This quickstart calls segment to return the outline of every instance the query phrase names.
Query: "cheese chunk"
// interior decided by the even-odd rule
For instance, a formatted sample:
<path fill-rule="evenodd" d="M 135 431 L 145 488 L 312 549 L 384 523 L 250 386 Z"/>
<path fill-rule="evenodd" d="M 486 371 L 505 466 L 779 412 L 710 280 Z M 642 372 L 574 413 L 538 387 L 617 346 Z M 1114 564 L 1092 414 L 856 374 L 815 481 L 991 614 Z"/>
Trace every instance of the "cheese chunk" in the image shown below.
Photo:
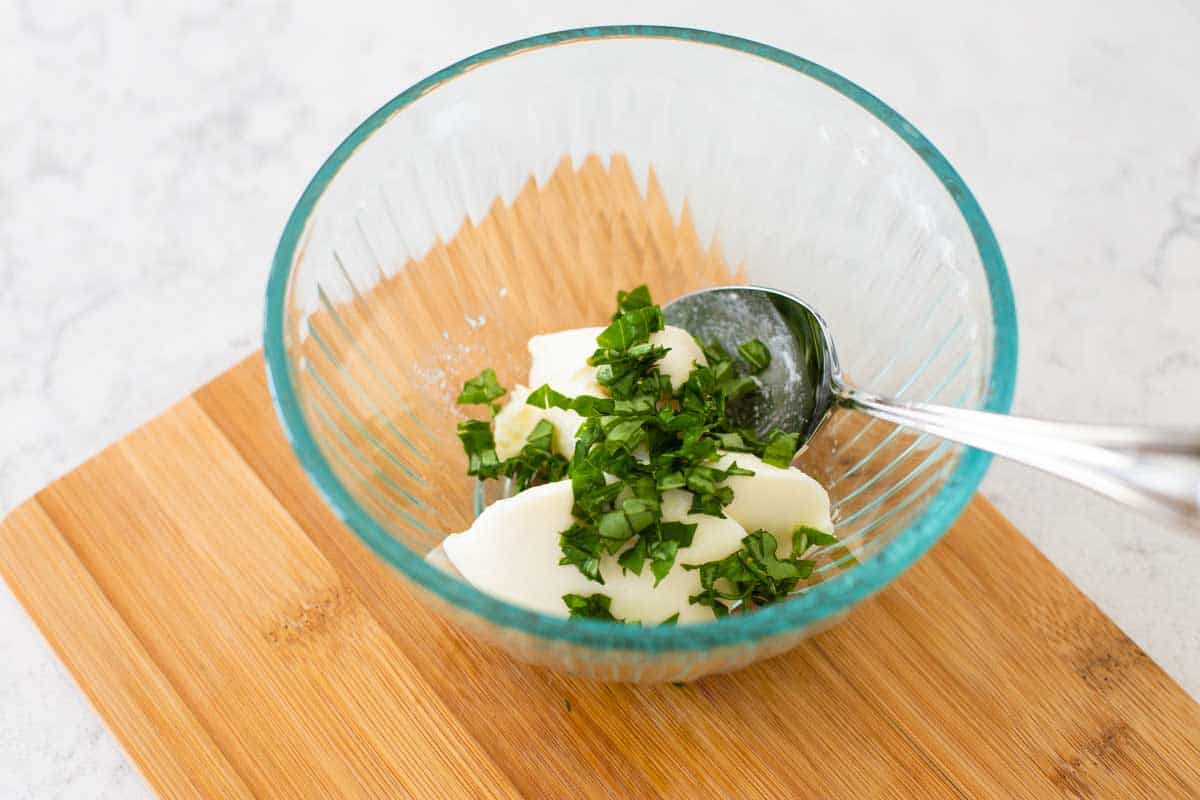
<path fill-rule="evenodd" d="M 532 362 L 529 378 L 529 386 L 535 389 L 546 383 L 557 391 L 569 396 L 584 394 L 607 397 L 607 393 L 595 380 L 596 368 L 588 365 L 587 360 L 598 348 L 596 338 L 605 329 L 601 327 L 587 327 L 531 337 L 528 344 Z M 649 340 L 652 345 L 668 348 L 668 352 L 658 363 L 659 370 L 671 379 L 673 388 L 678 389 L 686 380 L 695 364 L 705 365 L 706 361 L 701 349 L 690 334 L 678 327 L 666 326 L 664 330 L 652 333 Z"/>
<path fill-rule="evenodd" d="M 512 390 L 510 400 L 494 418 L 494 437 L 497 456 L 503 460 L 515 456 L 523 447 L 529 434 L 544 415 L 540 409 L 525 404 L 530 391 L 527 387 L 519 385 Z"/>
<path fill-rule="evenodd" d="M 659 371 L 670 378 L 673 389 L 677 390 L 685 383 L 695 364 L 703 366 L 707 363 L 701 348 L 687 331 L 673 326 L 666 326 L 664 330 L 652 333 L 649 340 L 652 345 L 668 348 L 666 355 L 658 361 Z"/>
<path fill-rule="evenodd" d="M 601 327 L 588 327 L 535 336 L 528 341 L 528 349 L 532 358 L 529 376 L 529 386 L 535 389 L 547 383 L 558 392 L 571 397 L 583 394 L 594 396 L 607 396 L 606 392 L 595 380 L 596 368 L 587 364 L 588 358 L 597 350 L 596 337 L 605 329 Z"/>
<path fill-rule="evenodd" d="M 501 460 L 515 456 L 524 446 L 530 433 L 540 420 L 546 419 L 554 425 L 554 451 L 568 458 L 573 454 L 575 436 L 584 419 L 574 412 L 555 408 L 542 409 L 526 404 L 530 389 L 519 384 L 512 392 L 510 402 L 503 407 L 494 420 L 494 436 L 497 455 Z"/>
<path fill-rule="evenodd" d="M 766 530 L 777 538 L 780 557 L 790 554 L 792 532 L 799 526 L 808 526 L 826 532 L 833 532 L 829 495 L 816 480 L 797 468 L 780 468 L 766 463 L 756 456 L 746 453 L 724 453 L 714 465 L 726 470 L 735 460 L 739 467 L 753 471 L 754 476 L 732 476 L 724 483 L 733 490 L 734 499 L 724 510 L 725 514 L 736 521 L 747 531 Z"/>
<path fill-rule="evenodd" d="M 605 397 L 609 394 L 595 379 L 596 368 L 588 365 L 587 360 L 597 349 L 596 338 L 605 328 L 587 327 L 532 337 L 527 345 L 532 358 L 528 388 L 522 385 L 515 388 L 508 403 L 495 418 L 495 438 L 498 458 L 506 459 L 516 455 L 524 445 L 529 434 L 541 419 L 547 419 L 555 426 L 555 451 L 569 459 L 573 453 L 575 436 L 584 419 L 576 412 L 554 408 L 542 410 L 524 404 L 531 390 L 547 384 L 556 391 L 571 397 L 582 395 Z M 655 333 L 649 338 L 652 344 L 669 348 L 668 352 L 659 362 L 659 369 L 671 379 L 674 389 L 682 385 L 695 363 L 705 365 L 704 355 L 692 337 L 684 329 L 669 326 Z"/>
<path fill-rule="evenodd" d="M 573 523 L 571 482 L 566 480 L 532 488 L 487 507 L 466 532 L 449 535 L 443 543 L 443 552 L 455 569 L 476 588 L 518 605 L 556 616 L 568 615 L 562 595 L 603 593 L 612 599 L 611 611 L 616 618 L 656 624 L 678 613 L 680 622 L 708 621 L 714 617 L 710 608 L 690 604 L 687 598 L 701 592 L 698 571 L 682 569 L 682 564 L 717 560 L 737 550 L 746 531 L 733 520 L 686 513 L 692 497 L 680 489 L 663 493 L 663 519 L 698 524 L 691 546 L 679 550 L 674 567 L 656 588 L 648 561 L 640 575 L 622 571 L 615 556 L 606 554 L 600 563 L 605 585 L 588 580 L 573 565 L 560 565 L 559 534 Z"/>
<path fill-rule="evenodd" d="M 677 614 L 681 623 L 712 620 L 712 609 L 688 603 L 701 589 L 698 572 L 681 566 L 719 560 L 738 550 L 747 532 L 765 528 L 779 540 L 779 556 L 790 555 L 792 532 L 801 525 L 832 532 L 829 496 L 815 480 L 796 468 L 776 468 L 749 454 L 723 453 L 715 465 L 725 470 L 734 462 L 756 474 L 727 479 L 735 497 L 722 518 L 688 513 L 693 495 L 678 489 L 662 494 L 662 519 L 697 525 L 691 546 L 679 549 L 674 566 L 656 587 L 648 560 L 640 575 L 622 571 L 615 554 L 602 555 L 600 568 L 605 584 L 588 580 L 574 565 L 560 565 L 559 535 L 573 524 L 573 496 L 570 480 L 538 486 L 488 506 L 467 531 L 449 535 L 435 553 L 478 589 L 515 604 L 555 616 L 568 616 L 564 594 L 603 594 L 611 598 L 611 613 L 619 619 L 655 625 Z M 532 337 L 528 344 L 532 360 L 528 386 L 518 385 L 493 422 L 497 454 L 503 460 L 520 452 L 533 428 L 544 418 L 555 426 L 554 450 L 565 457 L 573 455 L 575 436 L 584 418 L 572 411 L 536 408 L 525 403 L 532 389 L 547 384 L 566 396 L 607 396 L 607 391 L 596 382 L 596 369 L 587 364 L 603 327 L 590 327 Z M 669 326 L 651 336 L 650 343 L 669 349 L 658 365 L 677 390 L 695 366 L 707 363 L 701 349 L 687 331 Z"/>

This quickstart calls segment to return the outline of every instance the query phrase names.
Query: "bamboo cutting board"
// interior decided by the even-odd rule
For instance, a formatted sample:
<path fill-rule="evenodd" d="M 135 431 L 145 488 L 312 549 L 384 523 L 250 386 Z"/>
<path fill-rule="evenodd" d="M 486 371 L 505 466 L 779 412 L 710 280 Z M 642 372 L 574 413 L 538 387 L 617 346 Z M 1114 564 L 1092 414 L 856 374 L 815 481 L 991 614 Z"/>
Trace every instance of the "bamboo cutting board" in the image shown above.
<path fill-rule="evenodd" d="M 679 686 L 604 685 L 523 666 L 430 616 L 393 573 L 347 532 L 310 487 L 277 425 L 256 355 L 43 491 L 0 524 L 0 571 L 152 785 L 165 797 L 552 797 L 1147 797 L 1200 797 L 1200 708 L 986 502 L 977 497 L 940 544 L 893 586 L 855 611 L 848 620 L 784 656 L 737 673 Z"/>
<path fill-rule="evenodd" d="M 0 525 L 0 570 L 152 785 L 165 797 L 876 797 L 1200 797 L 1200 709 L 986 502 L 977 497 L 941 543 L 898 582 L 838 626 L 781 657 L 732 675 L 711 677 L 683 687 L 603 685 L 523 666 L 429 616 L 393 574 L 342 528 L 309 487 L 274 420 L 259 357 L 253 357 L 42 492 Z"/>

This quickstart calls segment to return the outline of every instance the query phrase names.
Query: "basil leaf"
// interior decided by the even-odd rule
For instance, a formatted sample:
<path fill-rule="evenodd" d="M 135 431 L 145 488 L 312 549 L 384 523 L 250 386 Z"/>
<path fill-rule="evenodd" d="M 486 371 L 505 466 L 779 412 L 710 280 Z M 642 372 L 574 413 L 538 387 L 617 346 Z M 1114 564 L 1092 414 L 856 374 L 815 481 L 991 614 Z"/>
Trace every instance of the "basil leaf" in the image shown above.
<path fill-rule="evenodd" d="M 657 500 L 652 501 L 638 498 L 626 499 L 622 504 L 622 513 L 624 513 L 629 526 L 633 533 L 639 533 L 654 523 L 658 512 L 658 504 Z"/>
<path fill-rule="evenodd" d="M 648 555 L 651 559 L 651 571 L 655 578 L 654 586 L 658 585 L 669 572 L 675 561 L 679 546 L 678 541 L 664 540 L 656 543 L 648 549 Z"/>
<path fill-rule="evenodd" d="M 597 342 L 601 347 L 621 351 L 627 350 L 635 345 L 646 342 L 652 333 L 662 330 L 664 326 L 661 310 L 656 306 L 645 306 L 621 313 L 597 338 Z"/>
<path fill-rule="evenodd" d="M 601 537 L 594 529 L 576 524 L 560 534 L 560 549 L 563 555 L 559 562 L 560 565 L 575 565 L 584 576 L 603 585 L 605 583 L 599 569 L 602 544 Z"/>
<path fill-rule="evenodd" d="M 499 476 L 500 461 L 496 453 L 494 439 L 490 426 L 486 423 L 478 420 L 464 420 L 457 425 L 457 433 L 468 459 L 468 475 L 486 478 Z"/>
<path fill-rule="evenodd" d="M 621 546 L 632 536 L 634 532 L 624 512 L 617 509 L 604 514 L 599 518 L 598 527 L 599 535 L 605 539 L 618 542 Z"/>
<path fill-rule="evenodd" d="M 795 552 L 789 558 L 781 559 L 777 557 L 777 541 L 768 531 L 758 530 L 743 538 L 741 548 L 723 559 L 696 565 L 683 565 L 688 569 L 699 569 L 703 592 L 689 599 L 693 603 L 711 607 L 715 616 L 725 616 L 733 604 L 739 602 L 752 607 L 764 605 L 784 599 L 798 586 L 800 580 L 811 577 L 813 562 L 802 558 L 801 553 Z"/>
<path fill-rule="evenodd" d="M 479 375 L 466 381 L 460 394 L 457 399 L 457 404 L 485 404 L 505 394 L 506 390 L 499 385 L 495 370 L 488 368 L 482 371 Z"/>
<path fill-rule="evenodd" d="M 533 448 L 548 451 L 550 450 L 553 441 L 554 429 L 553 424 L 542 418 L 534 427 L 527 436 L 527 445 Z"/>
<path fill-rule="evenodd" d="M 610 612 L 611 598 L 602 594 L 594 594 L 586 596 L 575 594 L 565 594 L 562 598 L 565 605 L 567 606 L 570 618 L 586 618 L 604 620 L 617 621 Z"/>
<path fill-rule="evenodd" d="M 569 408 L 585 417 L 597 416 L 603 414 L 613 414 L 614 401 L 608 398 L 603 398 L 586 395 L 581 395 L 571 399 Z"/>
<path fill-rule="evenodd" d="M 684 523 L 676 521 L 664 522 L 660 524 L 660 535 L 663 540 L 667 540 L 675 542 L 682 548 L 690 547 L 693 541 L 694 535 L 698 525 L 695 523 Z"/>
<path fill-rule="evenodd" d="M 702 350 L 708 363 L 716 363 L 730 361 L 732 357 L 719 341 L 714 340 L 705 345 L 701 345 Z"/>
<path fill-rule="evenodd" d="M 767 368 L 771 362 L 771 353 L 764 343 L 756 338 L 737 346 L 738 352 L 750 366 L 753 373 L 757 374 Z"/>
<path fill-rule="evenodd" d="M 730 464 L 727 470 L 725 470 L 725 474 L 727 477 L 736 476 L 753 476 L 755 473 L 751 470 L 738 467 L 736 460 Z"/>
<path fill-rule="evenodd" d="M 793 553 L 802 553 L 811 547 L 833 545 L 839 541 L 835 535 L 807 526 L 799 526 L 793 532 Z"/>
<path fill-rule="evenodd" d="M 727 432 L 725 433 L 716 433 L 715 435 L 720 443 L 721 449 L 734 452 L 749 452 L 750 448 L 744 441 L 739 433 L 733 432 Z"/>
<path fill-rule="evenodd" d="M 611 418 L 617 421 L 604 429 L 607 437 L 606 444 L 613 446 L 620 446 L 632 451 L 644 438 L 643 421 L 636 419 Z"/>
<path fill-rule="evenodd" d="M 782 468 L 786 468 L 790 466 L 798 447 L 799 435 L 794 433 L 786 433 L 777 429 L 771 432 L 761 458 L 766 463 Z"/>
<path fill-rule="evenodd" d="M 760 386 L 757 380 L 748 376 L 743 376 L 732 380 L 727 383 L 724 388 L 726 399 L 731 401 L 740 399 L 749 394 L 759 390 Z"/>
<path fill-rule="evenodd" d="M 555 451 L 554 425 L 547 419 L 538 420 L 517 456 L 500 461 L 489 423 L 473 420 L 460 422 L 458 430 L 468 461 L 468 473 L 481 479 L 507 477 L 519 492 L 535 484 L 567 478 L 571 481 L 573 524 L 559 535 L 560 564 L 573 566 L 590 580 L 603 584 L 601 561 L 611 554 L 622 569 L 640 575 L 648 561 L 657 586 L 676 565 L 679 550 L 692 545 L 697 525 L 660 519 L 663 492 L 684 490 L 691 494 L 690 512 L 720 517 L 733 498 L 729 478 L 754 474 L 734 462 L 724 471 L 713 465 L 719 451 L 752 453 L 779 467 L 789 466 L 800 437 L 777 430 L 763 441 L 753 431 L 735 427 L 729 415 L 730 404 L 761 387 L 752 374 L 771 365 L 771 353 L 757 338 L 738 346 L 736 361 L 718 342 L 702 347 L 707 364 L 694 364 L 684 384 L 677 390 L 657 366 L 668 349 L 652 344 L 649 338 L 666 325 L 646 286 L 617 293 L 617 309 L 588 360 L 608 397 L 582 395 L 571 398 L 544 384 L 529 393 L 525 403 L 537 408 L 571 410 L 582 417 L 569 460 Z M 813 564 L 800 556 L 813 545 L 837 542 L 830 534 L 802 527 L 792 533 L 793 555 L 779 559 L 775 538 L 763 530 L 746 535 L 737 551 L 718 561 L 682 567 L 699 570 L 701 593 L 690 599 L 723 616 L 740 603 L 750 608 L 783 598 L 812 572 Z M 488 404 L 494 417 L 501 405 L 491 402 L 505 393 L 491 369 L 465 383 L 459 402 Z M 568 595 L 563 598 L 571 615 L 611 619 L 607 596 Z"/>
<path fill-rule="evenodd" d="M 645 542 L 642 538 L 639 538 L 634 546 L 623 552 L 618 558 L 618 562 L 623 570 L 627 569 L 637 575 L 641 574 L 647 554 Z"/>
<path fill-rule="evenodd" d="M 624 313 L 653 305 L 648 287 L 644 284 L 627 292 L 622 290 L 617 293 L 618 310 L 614 315 L 614 320 Z"/>
<path fill-rule="evenodd" d="M 556 408 L 568 409 L 571 405 L 571 399 L 551 388 L 547 383 L 530 392 L 525 404 L 543 409 Z"/>
<path fill-rule="evenodd" d="M 683 488 L 686 484 L 683 474 L 678 471 L 673 471 L 660 476 L 657 481 L 657 489 L 661 491 Z"/>

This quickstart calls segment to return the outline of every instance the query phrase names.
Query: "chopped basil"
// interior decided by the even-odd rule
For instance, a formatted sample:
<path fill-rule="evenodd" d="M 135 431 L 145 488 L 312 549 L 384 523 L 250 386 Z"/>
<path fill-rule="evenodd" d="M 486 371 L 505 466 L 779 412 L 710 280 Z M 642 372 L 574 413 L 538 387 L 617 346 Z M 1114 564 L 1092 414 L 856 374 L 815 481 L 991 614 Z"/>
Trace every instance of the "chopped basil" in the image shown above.
<path fill-rule="evenodd" d="M 837 537 L 829 533 L 807 526 L 799 526 L 793 533 L 793 553 L 802 553 L 814 546 L 825 546 L 839 543 Z"/>
<path fill-rule="evenodd" d="M 532 406 L 544 409 L 555 408 L 565 409 L 570 407 L 570 399 L 554 390 L 547 384 L 536 389 L 530 393 L 526 400 L 526 404 Z"/>
<path fill-rule="evenodd" d="M 566 475 L 568 464 L 565 458 L 551 452 L 554 429 L 551 423 L 542 419 L 529 434 L 526 444 L 518 454 L 504 461 L 499 460 L 496 452 L 493 434 L 488 423 L 477 420 L 466 420 L 458 424 L 458 435 L 468 457 L 468 475 L 475 476 L 481 479 L 507 477 L 513 480 L 517 491 L 522 491 L 531 485 L 562 480 Z"/>
<path fill-rule="evenodd" d="M 457 432 L 468 458 L 468 475 L 484 478 L 499 477 L 500 462 L 496 454 L 493 434 L 489 424 L 478 420 L 466 420 L 458 424 Z"/>
<path fill-rule="evenodd" d="M 786 433 L 777 429 L 772 431 L 761 456 L 764 462 L 782 468 L 789 467 L 795 455 L 798 445 L 799 435 L 794 433 Z"/>
<path fill-rule="evenodd" d="M 587 618 L 605 620 L 615 620 L 610 611 L 611 598 L 602 594 L 594 594 L 587 596 L 575 594 L 566 594 L 562 598 L 568 609 L 570 618 Z"/>
<path fill-rule="evenodd" d="M 602 542 L 598 533 L 592 528 L 587 528 L 574 524 L 560 535 L 560 549 L 563 555 L 559 562 L 560 565 L 575 565 L 580 572 L 591 580 L 603 584 L 604 580 L 599 570 L 599 563 L 602 550 Z"/>
<path fill-rule="evenodd" d="M 756 338 L 737 346 L 738 352 L 750 366 L 752 372 L 756 374 L 767 368 L 771 362 L 771 353 L 764 343 Z"/>
<path fill-rule="evenodd" d="M 600 347 L 620 351 L 627 351 L 637 345 L 646 344 L 651 334 L 662 330 L 665 324 L 660 309 L 656 306 L 643 306 L 627 311 L 622 311 L 605 330 L 601 332 L 597 338 L 597 343 Z M 636 355 L 645 355 L 651 348 L 647 348 L 637 352 Z"/>
<path fill-rule="evenodd" d="M 671 572 L 680 550 L 691 546 L 697 525 L 662 519 L 662 493 L 680 489 L 692 494 L 689 512 L 721 517 L 734 495 L 727 478 L 754 474 L 733 462 L 726 470 L 714 466 L 719 451 L 756 454 L 772 466 L 789 467 L 799 441 L 798 434 L 775 430 L 764 442 L 750 430 L 734 427 L 727 413 L 728 404 L 761 388 L 717 342 L 702 347 L 707 363 L 695 366 L 678 390 L 656 365 L 668 350 L 650 343 L 650 336 L 665 327 L 662 313 L 645 286 L 617 293 L 617 311 L 596 340 L 597 348 L 588 360 L 610 397 L 566 396 L 547 385 L 537 387 L 524 402 L 540 409 L 560 408 L 583 416 L 569 460 L 553 452 L 553 425 L 544 418 L 534 427 L 519 455 L 500 461 L 489 424 L 472 419 L 459 424 L 459 435 L 468 458 L 468 474 L 482 478 L 511 477 L 518 491 L 534 484 L 568 478 L 572 484 L 574 524 L 560 534 L 561 565 L 575 566 L 588 579 L 604 585 L 600 564 L 606 553 L 615 557 L 621 569 L 641 576 L 648 563 L 656 585 Z M 723 616 L 738 600 L 752 606 L 780 599 L 812 571 L 812 563 L 800 558 L 809 547 L 834 543 L 836 538 L 815 529 L 799 527 L 793 536 L 793 558 L 777 559 L 774 536 L 759 530 L 742 539 L 742 549 L 722 560 L 684 567 L 699 570 L 703 592 L 690 599 Z M 464 384 L 459 403 L 488 403 L 505 393 L 490 368 Z M 571 617 L 612 619 L 609 597 L 572 595 L 562 597 Z M 770 350 L 755 338 L 737 347 L 741 358 L 755 374 L 771 364 Z M 662 624 L 677 622 L 677 614 Z"/>
<path fill-rule="evenodd" d="M 627 292 L 622 290 L 617 294 L 618 308 L 612 319 L 616 320 L 624 313 L 653 305 L 650 293 L 646 284 Z"/>
<path fill-rule="evenodd" d="M 700 564 L 684 564 L 684 569 L 699 570 L 702 593 L 689 598 L 690 602 L 711 607 L 716 617 L 726 616 L 735 604 L 757 607 L 781 600 L 794 590 L 802 579 L 809 578 L 815 563 L 802 558 L 803 552 L 794 550 L 791 557 L 783 559 L 776 557 L 777 541 L 773 535 L 762 529 L 742 538 L 742 547 L 725 558 Z"/>
<path fill-rule="evenodd" d="M 645 540 L 640 536 L 633 546 L 624 551 L 618 558 L 618 562 L 623 571 L 627 570 L 632 572 L 636 575 L 640 575 L 644 566 L 645 560 L 647 556 Z"/>
<path fill-rule="evenodd" d="M 457 404 L 485 404 L 504 395 L 507 391 L 499 385 L 495 370 L 488 368 L 482 371 L 479 375 L 465 382 L 462 391 L 457 399 Z"/>

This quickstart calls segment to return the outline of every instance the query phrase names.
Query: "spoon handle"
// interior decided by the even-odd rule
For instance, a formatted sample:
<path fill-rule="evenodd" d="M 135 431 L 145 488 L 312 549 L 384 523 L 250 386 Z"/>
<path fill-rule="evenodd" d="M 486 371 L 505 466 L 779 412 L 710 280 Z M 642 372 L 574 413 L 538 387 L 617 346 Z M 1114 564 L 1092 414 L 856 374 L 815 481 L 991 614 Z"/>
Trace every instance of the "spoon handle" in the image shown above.
<path fill-rule="evenodd" d="M 1180 430 L 1054 422 L 927 404 L 902 402 L 846 387 L 839 394 L 839 404 L 891 422 L 992 453 L 1067 479 L 1135 508 L 1166 513 L 1200 533 L 1200 429 Z"/>

